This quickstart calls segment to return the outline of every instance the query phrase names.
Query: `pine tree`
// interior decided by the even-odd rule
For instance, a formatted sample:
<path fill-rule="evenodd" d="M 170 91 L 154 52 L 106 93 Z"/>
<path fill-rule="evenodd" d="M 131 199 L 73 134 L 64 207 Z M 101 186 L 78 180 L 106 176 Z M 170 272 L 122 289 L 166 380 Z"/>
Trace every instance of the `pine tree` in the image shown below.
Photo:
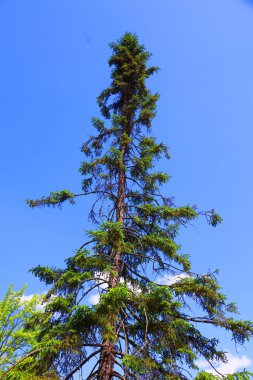
<path fill-rule="evenodd" d="M 162 195 L 161 186 L 168 181 L 168 174 L 154 170 L 155 161 L 164 156 L 169 159 L 167 147 L 158 141 L 150 134 L 152 121 L 156 114 L 156 105 L 159 95 L 150 91 L 145 81 L 159 69 L 148 65 L 150 55 L 138 41 L 136 35 L 126 33 L 120 40 L 110 45 L 113 53 L 108 62 L 111 69 L 111 84 L 97 99 L 103 119 L 93 118 L 92 123 L 96 131 L 81 148 L 86 158 L 79 169 L 83 177 L 82 194 L 75 194 L 67 190 L 52 193 L 38 200 L 28 200 L 29 207 L 59 206 L 68 201 L 73 204 L 78 197 L 91 194 L 97 198 L 88 215 L 97 228 L 87 232 L 87 239 L 72 257 L 68 258 L 64 269 L 38 266 L 31 271 L 50 287 L 46 300 L 45 312 L 32 322 L 41 326 L 40 340 L 51 344 L 33 360 L 34 372 L 41 373 L 54 369 L 65 380 L 72 379 L 75 373 L 82 370 L 85 379 L 107 380 L 112 379 L 187 379 L 189 370 L 196 369 L 195 361 L 200 356 L 209 361 L 226 361 L 226 354 L 219 347 L 219 339 L 206 337 L 201 330 L 203 325 L 211 325 L 223 328 L 231 332 L 235 342 L 242 343 L 250 338 L 253 331 L 253 322 L 233 319 L 230 314 L 237 311 L 235 305 L 227 303 L 225 296 L 221 292 L 214 272 L 199 276 L 192 271 L 188 255 L 183 254 L 176 240 L 180 227 L 185 226 L 202 215 L 206 216 L 210 225 L 215 226 L 221 222 L 221 217 L 212 210 L 204 213 L 189 205 L 177 207 L 170 198 Z M 99 303 L 90 307 L 86 299 L 95 289 L 100 293 Z M 190 311 L 198 304 L 198 317 Z"/>

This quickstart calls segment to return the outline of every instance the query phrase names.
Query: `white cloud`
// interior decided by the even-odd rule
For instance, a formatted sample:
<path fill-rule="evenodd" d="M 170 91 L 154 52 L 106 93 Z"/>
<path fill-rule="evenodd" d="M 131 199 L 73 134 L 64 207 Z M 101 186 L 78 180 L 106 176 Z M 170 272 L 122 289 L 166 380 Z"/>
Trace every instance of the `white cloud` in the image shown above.
<path fill-rule="evenodd" d="M 165 278 L 166 277 L 159 277 L 157 281 L 157 283 L 164 285 L 171 285 L 184 279 L 190 277 L 190 275 L 186 273 L 181 273 L 177 275 L 172 275 Z"/>
<path fill-rule="evenodd" d="M 23 295 L 20 300 L 21 302 L 22 303 L 31 301 L 31 300 L 35 295 L 36 294 L 32 294 L 30 295 Z"/>
<path fill-rule="evenodd" d="M 94 277 L 96 278 L 96 283 L 99 283 L 105 281 L 106 282 L 104 284 L 99 285 L 103 288 L 104 288 L 108 287 L 108 283 L 106 283 L 107 282 L 109 281 L 109 274 L 106 272 L 100 272 L 98 271 L 94 273 Z"/>
<path fill-rule="evenodd" d="M 205 360 L 198 360 L 196 363 L 196 364 L 199 368 L 204 369 L 208 367 L 209 365 L 207 361 Z"/>
<path fill-rule="evenodd" d="M 107 273 L 100 272 L 96 272 L 95 275 L 96 279 L 96 283 L 99 284 L 97 288 L 98 290 L 99 291 L 89 296 L 88 301 L 90 304 L 95 305 L 99 302 L 100 296 L 100 292 L 103 291 L 108 288 L 109 274 Z M 137 294 L 141 293 L 141 289 L 136 285 L 132 285 L 128 280 L 127 285 L 127 287 L 133 292 L 136 294 Z M 122 278 L 120 278 L 120 283 L 124 283 L 126 281 Z M 104 281 L 106 281 L 105 283 L 101 283 Z"/>
<path fill-rule="evenodd" d="M 23 304 L 27 302 L 27 303 L 31 301 L 33 297 L 38 296 L 36 297 L 40 297 L 40 295 L 36 294 L 32 294 L 28 295 L 24 295 L 20 298 L 20 302 Z M 36 309 L 39 310 L 43 310 L 45 308 L 45 304 L 43 307 L 43 305 L 41 302 L 37 304 Z"/>
<path fill-rule="evenodd" d="M 228 362 L 226 363 L 212 363 L 217 370 L 217 371 L 223 375 L 233 374 L 239 370 L 243 370 L 243 369 L 248 367 L 252 364 L 252 360 L 248 357 L 246 355 L 238 356 L 234 356 L 233 354 L 229 353 L 227 355 Z M 196 364 L 202 369 L 209 373 L 211 373 L 217 376 L 217 372 L 211 367 L 210 366 L 208 362 L 204 360 L 199 360 Z"/>
<path fill-rule="evenodd" d="M 96 280 L 96 284 L 98 284 L 97 289 L 98 291 L 95 293 L 90 295 L 88 299 L 88 302 L 93 305 L 95 305 L 99 302 L 100 296 L 100 291 L 108 288 L 109 274 L 107 273 L 100 272 L 96 272 L 95 274 Z M 102 282 L 105 281 L 104 283 Z"/>
<path fill-rule="evenodd" d="M 134 284 L 134 286 L 129 280 L 128 282 L 127 280 L 126 285 L 130 291 L 131 291 L 136 294 L 136 295 L 141 293 L 142 291 L 138 285 Z M 125 283 L 125 280 L 122 278 L 120 278 L 120 283 Z"/>
<path fill-rule="evenodd" d="M 55 298 L 56 298 L 56 295 L 51 295 L 49 300 L 47 301 L 49 302 L 42 302 L 42 301 L 42 297 L 47 293 L 45 292 L 41 293 L 43 294 L 37 294 L 23 295 L 20 299 L 20 303 L 23 304 L 27 302 L 27 303 L 31 301 L 33 297 L 35 297 L 36 296 L 41 302 L 40 302 L 36 305 L 36 309 L 39 310 L 44 310 L 47 304 Z"/>
<path fill-rule="evenodd" d="M 91 295 L 88 300 L 90 304 L 91 303 L 93 305 L 97 304 L 98 303 L 100 298 L 100 294 L 98 293 L 94 293 L 96 294 Z"/>
<path fill-rule="evenodd" d="M 108 284 L 107 283 L 103 284 L 102 284 L 97 287 L 98 290 L 99 291 L 93 294 L 88 298 L 88 302 L 93 305 L 95 305 L 99 302 L 100 296 L 100 291 L 102 290 L 108 289 Z M 137 286 L 139 285 L 133 285 L 128 281 L 126 284 L 129 290 L 130 290 L 134 293 L 137 294 L 141 293 L 141 289 Z M 98 272 L 97 275 L 99 276 L 99 280 L 96 281 L 98 284 L 100 280 L 107 279 L 106 275 L 103 274 Z M 122 278 L 120 278 L 120 283 L 125 283 L 124 279 Z"/>

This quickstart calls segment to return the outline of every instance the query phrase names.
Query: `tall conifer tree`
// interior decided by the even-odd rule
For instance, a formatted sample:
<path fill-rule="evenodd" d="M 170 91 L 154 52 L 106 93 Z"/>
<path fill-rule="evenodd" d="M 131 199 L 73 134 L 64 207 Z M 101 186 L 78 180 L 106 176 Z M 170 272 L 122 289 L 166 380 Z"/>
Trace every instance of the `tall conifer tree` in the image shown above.
<path fill-rule="evenodd" d="M 82 370 L 83 378 L 103 380 L 116 379 L 189 379 L 188 371 L 195 368 L 195 359 L 201 357 L 209 361 L 226 361 L 226 355 L 219 347 L 219 339 L 203 336 L 200 325 L 213 325 L 230 331 L 235 342 L 242 343 L 250 337 L 253 331 L 251 322 L 234 320 L 230 313 L 236 311 L 235 305 L 226 303 L 226 297 L 221 293 L 214 273 L 199 275 L 193 273 L 188 256 L 182 253 L 176 239 L 180 227 L 189 224 L 201 214 L 206 216 L 210 225 L 215 226 L 222 220 L 213 210 L 200 214 L 197 209 L 188 205 L 176 207 L 170 198 L 163 196 L 160 190 L 161 185 L 168 181 L 168 174 L 154 170 L 154 162 L 163 156 L 169 158 L 167 147 L 162 143 L 158 143 L 150 133 L 152 121 L 156 113 L 156 103 L 159 97 L 157 93 L 153 93 L 146 87 L 146 80 L 158 71 L 157 67 L 147 65 L 150 55 L 138 41 L 136 35 L 127 33 L 116 43 L 111 44 L 112 54 L 108 65 L 112 68 L 110 85 L 97 99 L 103 119 L 93 118 L 92 123 L 97 132 L 81 147 L 86 159 L 79 170 L 83 176 L 82 194 L 75 194 L 68 191 L 53 192 L 47 197 L 27 202 L 32 207 L 60 205 L 67 201 L 74 203 L 77 197 L 92 194 L 97 197 L 88 215 L 98 228 L 87 233 L 87 239 L 75 255 L 67 259 L 65 269 L 38 267 L 32 270 L 34 274 L 51 287 L 45 299 L 47 303 L 45 310 L 34 323 L 41 323 L 41 341 L 50 342 L 50 346 L 34 358 L 34 370 L 40 373 L 55 369 L 64 380 L 72 379 L 76 372 Z M 99 303 L 90 307 L 87 299 L 94 290 L 100 293 Z M 197 314 L 192 312 L 194 303 L 198 305 Z"/>

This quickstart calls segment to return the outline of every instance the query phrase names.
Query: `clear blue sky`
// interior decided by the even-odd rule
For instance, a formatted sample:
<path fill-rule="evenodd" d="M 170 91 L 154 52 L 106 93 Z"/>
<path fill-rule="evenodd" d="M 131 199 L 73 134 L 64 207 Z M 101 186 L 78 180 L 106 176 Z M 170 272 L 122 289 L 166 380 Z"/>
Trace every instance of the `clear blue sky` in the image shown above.
<path fill-rule="evenodd" d="M 28 293 L 44 291 L 44 287 L 27 270 L 36 265 L 61 265 L 85 239 L 83 231 L 89 227 L 87 219 L 89 200 L 82 199 L 77 206 L 58 209 L 31 210 L 25 204 L 25 200 L 66 188 L 78 193 L 81 181 L 78 169 L 82 156 L 79 148 L 91 132 L 90 117 L 98 115 L 96 96 L 110 83 L 107 59 L 110 54 L 108 43 L 117 39 L 126 31 L 136 32 L 141 42 L 153 53 L 152 62 L 162 69 L 150 82 L 150 87 L 161 94 L 153 132 L 170 147 L 172 159 L 165 167 L 172 177 L 165 190 L 168 195 L 174 195 L 178 204 L 198 204 L 201 211 L 214 208 L 225 218 L 223 224 L 215 230 L 207 226 L 204 220 L 182 232 L 180 239 L 184 250 L 192 255 L 193 269 L 203 273 L 216 268 L 220 269 L 220 283 L 231 300 L 237 301 L 243 319 L 253 319 L 252 289 L 253 245 L 252 235 L 253 153 L 253 1 L 239 0 L 120 0 L 101 1 L 69 0 L 0 0 L 0 155 L 1 186 L 0 191 L 1 256 L 0 277 L 0 293 L 4 293 L 11 282 L 17 288 L 28 282 Z M 217 330 L 224 347 L 236 354 L 233 344 Z M 253 361 L 252 344 L 239 355 L 245 355 Z"/>

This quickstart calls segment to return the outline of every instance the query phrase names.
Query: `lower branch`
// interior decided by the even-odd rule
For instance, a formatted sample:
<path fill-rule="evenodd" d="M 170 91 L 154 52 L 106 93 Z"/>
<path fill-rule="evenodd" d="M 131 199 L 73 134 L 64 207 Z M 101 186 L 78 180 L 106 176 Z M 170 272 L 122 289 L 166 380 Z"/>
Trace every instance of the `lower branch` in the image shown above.
<path fill-rule="evenodd" d="M 98 350 L 94 352 L 86 358 L 75 368 L 66 376 L 64 380 L 68 380 L 71 379 L 72 376 L 84 365 L 94 356 L 101 352 L 101 349 Z"/>

